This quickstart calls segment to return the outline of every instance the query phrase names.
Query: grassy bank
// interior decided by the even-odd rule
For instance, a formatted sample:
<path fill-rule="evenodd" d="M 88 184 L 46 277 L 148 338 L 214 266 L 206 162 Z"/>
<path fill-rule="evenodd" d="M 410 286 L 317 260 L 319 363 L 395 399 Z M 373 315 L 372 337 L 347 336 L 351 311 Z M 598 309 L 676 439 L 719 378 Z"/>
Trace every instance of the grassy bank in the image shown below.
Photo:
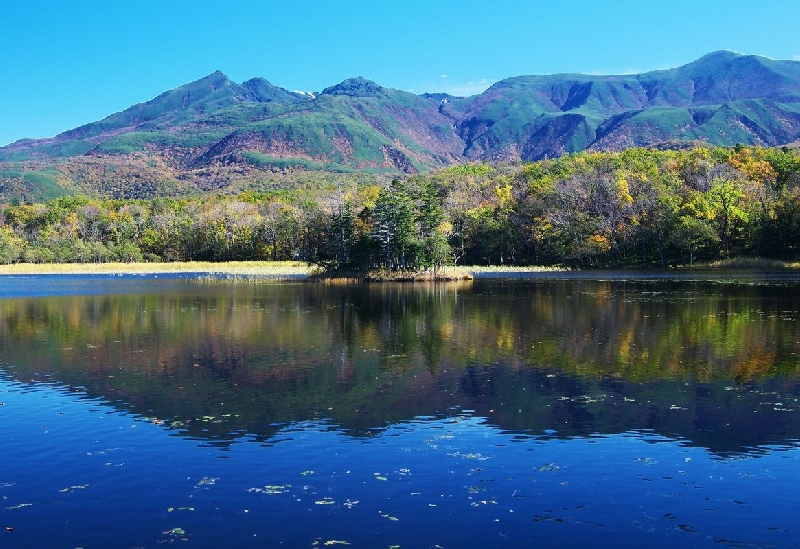
<path fill-rule="evenodd" d="M 449 267 L 447 271 L 454 270 L 456 271 L 461 270 L 474 274 L 487 273 L 509 273 L 507 274 L 539 272 L 543 273 L 550 272 L 562 272 L 570 270 L 562 267 L 548 266 L 470 266 L 468 267 Z"/>
<path fill-rule="evenodd" d="M 254 262 L 223 262 L 219 263 L 205 262 L 136 263 L 100 263 L 82 264 L 72 263 L 50 264 L 31 264 L 23 263 L 0 266 L 0 275 L 47 274 L 149 274 L 172 273 L 188 273 L 275 277 L 280 276 L 288 276 L 307 275 L 311 273 L 313 268 L 302 262 L 286 262 L 256 261 Z"/>
<path fill-rule="evenodd" d="M 311 275 L 317 272 L 317 268 L 302 262 L 243 261 L 239 262 L 186 262 L 152 263 L 58 263 L 51 264 L 21 263 L 0 266 L 0 275 L 45 274 L 147 274 L 170 273 L 190 273 L 253 276 L 282 276 Z M 476 273 L 501 273 L 548 272 L 564 270 L 559 268 L 534 266 L 450 266 L 441 270 L 440 274 L 443 278 L 465 279 Z M 426 280 L 431 279 L 432 275 L 421 273 L 382 273 L 386 276 L 374 278 L 389 280 L 411 279 Z"/>
<path fill-rule="evenodd" d="M 315 275 L 319 273 L 318 269 L 303 262 L 291 261 L 237 261 L 235 262 L 180 262 L 158 263 L 68 263 L 46 264 L 20 263 L 0 266 L 0 275 L 53 274 L 143 274 L 182 273 L 274 278 Z M 470 279 L 474 275 L 495 273 L 500 274 L 510 274 L 561 272 L 569 270 L 561 267 L 527 266 L 450 266 L 440 270 L 440 280 L 461 280 Z M 713 262 L 697 263 L 688 269 L 732 269 L 765 270 L 773 271 L 791 269 L 800 269 L 800 262 L 791 263 L 757 258 L 738 258 Z M 432 273 L 387 273 L 375 272 L 369 279 L 376 280 L 433 280 Z"/>
<path fill-rule="evenodd" d="M 732 269 L 755 270 L 771 271 L 791 269 L 796 269 L 800 268 L 800 263 L 796 262 L 787 262 L 757 257 L 740 257 L 708 262 L 699 262 L 689 268 L 700 269 Z"/>

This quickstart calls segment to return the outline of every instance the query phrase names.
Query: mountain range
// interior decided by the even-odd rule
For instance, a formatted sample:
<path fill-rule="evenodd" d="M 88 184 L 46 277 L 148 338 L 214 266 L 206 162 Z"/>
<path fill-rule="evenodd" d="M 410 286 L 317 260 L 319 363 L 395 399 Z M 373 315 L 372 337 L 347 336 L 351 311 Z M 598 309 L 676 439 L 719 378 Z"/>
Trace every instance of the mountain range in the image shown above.
<path fill-rule="evenodd" d="M 218 173 L 281 173 L 302 171 L 396 173 L 415 173 L 455 163 L 474 161 L 532 161 L 584 150 L 618 150 L 630 147 L 667 147 L 699 142 L 715 145 L 749 144 L 771 146 L 790 144 L 800 139 L 800 63 L 718 50 L 682 67 L 636 74 L 604 76 L 573 74 L 519 76 L 498 81 L 484 92 L 467 98 L 440 94 L 417 94 L 384 87 L 362 77 L 349 79 L 316 93 L 287 91 L 260 77 L 237 84 L 218 71 L 120 112 L 46 139 L 21 140 L 0 149 L 0 186 L 21 178 L 31 183 L 33 174 L 64 190 L 90 167 L 112 164 L 119 179 L 141 170 L 141 181 L 153 180 L 152 169 L 178 186 L 187 182 L 201 190 L 224 186 Z M 152 192 L 127 186 L 117 194 L 147 194 Z M 93 170 L 100 186 L 110 172 Z"/>

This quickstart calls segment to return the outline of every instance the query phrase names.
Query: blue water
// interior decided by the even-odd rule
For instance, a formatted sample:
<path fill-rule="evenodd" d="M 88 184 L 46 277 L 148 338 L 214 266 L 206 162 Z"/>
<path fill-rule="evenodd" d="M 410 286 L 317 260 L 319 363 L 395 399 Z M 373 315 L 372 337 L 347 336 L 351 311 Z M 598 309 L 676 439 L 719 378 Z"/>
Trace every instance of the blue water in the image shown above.
<path fill-rule="evenodd" d="M 200 274 L 163 273 L 161 274 L 91 274 L 79 275 L 71 274 L 31 275 L 12 275 L 0 277 L 0 299 L 76 295 L 106 295 L 135 294 L 152 291 L 168 292 L 185 286 L 185 281 L 200 278 Z"/>
<path fill-rule="evenodd" d="M 677 546 L 799 546 L 795 487 L 800 479 L 800 451 L 789 446 L 760 455 L 725 460 L 700 449 L 644 432 L 560 440 L 508 436 L 473 414 L 453 410 L 449 418 L 419 419 L 392 425 L 370 438 L 353 439 L 323 420 L 287 425 L 270 441 L 245 443 L 222 449 L 177 436 L 149 419 L 122 413 L 61 386 L 33 387 L 5 380 L 0 383 L 0 420 L 3 426 L 0 480 L 1 520 L 14 531 L 4 534 L 2 547 L 154 547 L 163 542 L 182 542 L 201 547 L 307 547 L 345 542 L 357 547 L 484 547 Z"/>
<path fill-rule="evenodd" d="M 624 393 L 574 396 L 589 381 L 532 364 L 523 384 L 501 385 L 509 356 L 486 368 L 457 368 L 445 352 L 436 373 L 406 345 L 404 367 L 373 363 L 376 332 L 364 327 L 352 369 L 345 372 L 333 303 L 344 303 L 339 295 L 300 302 L 297 288 L 251 287 L 228 308 L 219 299 L 242 288 L 191 288 L 185 280 L 136 279 L 85 286 L 86 280 L 63 280 L 69 290 L 48 294 L 101 296 L 40 302 L 38 285 L 26 285 L 28 298 L 4 303 L 0 369 L 0 529 L 1 548 L 137 548 L 176 544 L 188 547 L 304 547 L 423 548 L 504 547 L 800 547 L 796 486 L 800 485 L 800 445 L 791 433 L 798 397 L 795 378 L 777 374 L 742 382 L 722 379 L 719 386 L 730 401 L 713 400 L 718 385 L 710 381 L 688 383 L 676 378 L 625 381 Z M 544 411 L 570 404 L 542 424 L 534 411 L 524 410 L 530 428 L 518 428 L 504 398 L 518 397 L 518 391 L 531 391 L 530 405 Z M 213 327 L 197 344 L 172 328 L 176 309 Z M 170 310 L 169 301 L 143 297 L 139 308 L 123 300 L 117 308 L 111 296 L 143 293 L 193 296 Z M 375 407 L 384 406 L 393 419 L 340 408 L 361 403 L 353 394 L 370 389 Z M 647 427 L 614 430 L 604 418 L 636 404 L 643 413 L 639 424 L 629 419 L 617 423 Z M 761 417 L 786 417 L 786 426 L 763 440 L 752 434 Z M 780 319 L 752 321 L 784 328 L 779 337 L 794 339 L 797 311 L 792 308 Z M 72 315 L 86 315 L 91 346 L 63 326 Z M 162 304 L 169 325 L 153 328 L 143 318 L 144 305 Z M 322 356 L 340 374 L 331 385 L 313 385 L 314 376 L 328 375 Z M 259 351 L 240 355 L 227 372 L 217 357 L 239 352 L 245 344 Z M 303 325 L 297 342 L 276 331 L 291 320 Z M 428 309 L 412 323 L 418 335 L 433 321 Z M 191 383 L 213 406 L 182 396 Z M 396 318 L 379 323 L 392 339 L 399 335 Z M 151 395 L 125 388 L 146 376 Z M 466 385 L 482 375 L 490 378 L 474 396 Z M 124 352 L 113 346 L 127 345 L 130 329 L 143 338 Z M 330 331 L 328 348 L 307 334 Z M 392 385 L 402 383 L 405 397 L 392 402 Z M 480 287 L 479 304 L 501 288 Z M 23 319 L 49 336 L 29 336 Z M 246 383 L 255 392 L 234 403 Z M 238 316 L 246 325 L 219 330 Z M 458 339 L 459 322 L 451 335 L 443 328 L 440 337 Z M 78 351 L 64 348 L 63 340 L 82 345 Z M 113 349 L 108 355 L 91 353 L 105 345 Z M 183 369 L 168 370 L 165 364 L 178 361 Z M 506 317 L 492 317 L 497 324 L 514 323 Z M 169 417 L 159 412 L 173 402 Z M 492 332 L 481 347 L 498 338 Z M 176 347 L 188 356 L 171 355 Z M 453 320 L 445 313 L 442 327 Z"/>

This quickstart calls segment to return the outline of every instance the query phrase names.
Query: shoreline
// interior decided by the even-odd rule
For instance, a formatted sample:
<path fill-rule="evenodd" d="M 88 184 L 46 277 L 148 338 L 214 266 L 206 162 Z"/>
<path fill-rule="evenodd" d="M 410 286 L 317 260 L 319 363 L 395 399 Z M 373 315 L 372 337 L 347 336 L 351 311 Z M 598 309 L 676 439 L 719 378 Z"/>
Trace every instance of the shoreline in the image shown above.
<path fill-rule="evenodd" d="M 233 275 L 258 277 L 301 276 L 313 277 L 319 273 L 318 268 L 302 262 L 292 261 L 260 261 L 196 262 L 185 262 L 151 263 L 59 263 L 51 264 L 19 263 L 0 266 L 0 276 L 62 274 L 182 274 Z M 534 266 L 448 266 L 438 275 L 443 280 L 461 280 L 471 278 L 474 274 L 497 273 L 532 273 L 567 272 L 561 268 Z M 421 273 L 375 273 L 366 277 L 367 280 L 424 281 L 433 279 L 432 275 Z"/>
<path fill-rule="evenodd" d="M 45 264 L 20 263 L 0 266 L 0 276 L 62 274 L 74 275 L 79 274 L 93 275 L 110 274 L 180 274 L 262 276 L 268 277 L 283 276 L 308 276 L 314 272 L 314 268 L 303 262 L 254 261 L 256 262 L 233 261 L 231 262 L 180 262 L 158 263 L 71 263 Z"/>
<path fill-rule="evenodd" d="M 103 275 L 176 274 L 265 278 L 305 278 L 321 280 L 354 279 L 348 276 L 324 276 L 317 267 L 298 261 L 237 261 L 223 262 L 185 261 L 158 263 L 58 263 L 50 264 L 20 263 L 0 265 L 0 277 L 18 275 Z M 361 278 L 366 282 L 377 282 L 394 281 L 398 282 L 467 280 L 475 277 L 500 277 L 504 275 L 516 276 L 528 274 L 577 275 L 583 274 L 639 272 L 686 274 L 712 271 L 720 273 L 737 270 L 772 272 L 796 272 L 800 270 L 800 265 L 796 263 L 741 259 L 715 263 L 697 264 L 690 268 L 662 269 L 604 269 L 576 270 L 560 267 L 530 266 L 447 266 L 435 277 L 430 273 L 388 273 L 377 271 Z"/>

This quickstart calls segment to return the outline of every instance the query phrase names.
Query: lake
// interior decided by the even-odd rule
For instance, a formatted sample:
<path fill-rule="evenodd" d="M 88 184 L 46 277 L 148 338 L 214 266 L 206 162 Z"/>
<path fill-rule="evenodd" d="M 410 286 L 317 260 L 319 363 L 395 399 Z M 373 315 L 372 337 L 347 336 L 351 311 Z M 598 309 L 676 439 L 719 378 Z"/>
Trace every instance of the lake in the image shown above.
<path fill-rule="evenodd" d="M 668 274 L 603 272 L 479 278 L 461 283 L 355 285 L 301 281 L 214 280 L 177 276 L 0 276 L 0 434 L 0 548 L 236 547 L 462 548 L 467 547 L 800 547 L 797 516 L 800 469 L 800 279 L 796 274 L 709 273 Z"/>

